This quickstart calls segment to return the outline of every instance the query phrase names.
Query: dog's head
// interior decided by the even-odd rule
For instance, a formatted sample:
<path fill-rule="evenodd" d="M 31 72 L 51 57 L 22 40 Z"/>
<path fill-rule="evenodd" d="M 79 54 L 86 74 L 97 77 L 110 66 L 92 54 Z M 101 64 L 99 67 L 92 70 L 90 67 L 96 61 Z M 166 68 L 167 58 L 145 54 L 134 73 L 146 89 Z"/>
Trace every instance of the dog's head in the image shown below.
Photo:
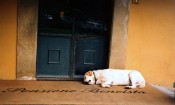
<path fill-rule="evenodd" d="M 89 71 L 85 73 L 84 78 L 84 82 L 88 83 L 89 84 L 95 84 L 95 79 L 93 73 L 93 71 Z"/>

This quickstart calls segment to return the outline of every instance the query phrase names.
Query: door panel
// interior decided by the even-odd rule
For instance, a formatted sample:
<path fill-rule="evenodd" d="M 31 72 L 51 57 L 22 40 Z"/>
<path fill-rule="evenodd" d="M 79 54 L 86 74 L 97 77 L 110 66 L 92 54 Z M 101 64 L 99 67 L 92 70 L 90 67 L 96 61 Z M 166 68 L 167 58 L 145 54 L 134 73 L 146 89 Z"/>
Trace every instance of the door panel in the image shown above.
<path fill-rule="evenodd" d="M 107 64 L 108 60 L 106 60 L 108 56 L 108 50 L 106 49 L 108 45 L 107 40 L 108 42 L 107 38 L 101 37 L 89 37 L 85 38 L 77 38 L 76 44 L 76 48 L 75 53 L 76 51 L 75 58 L 75 68 L 76 72 L 75 70 L 75 75 L 84 75 L 84 73 L 90 70 L 98 69 L 102 69 L 107 68 Z"/>
<path fill-rule="evenodd" d="M 56 36 L 43 35 L 39 35 L 38 40 L 38 47 L 37 64 L 37 68 L 40 68 L 37 71 L 37 77 L 49 77 L 56 76 L 69 77 L 70 63 L 70 46 L 71 40 L 68 38 L 61 38 Z"/>

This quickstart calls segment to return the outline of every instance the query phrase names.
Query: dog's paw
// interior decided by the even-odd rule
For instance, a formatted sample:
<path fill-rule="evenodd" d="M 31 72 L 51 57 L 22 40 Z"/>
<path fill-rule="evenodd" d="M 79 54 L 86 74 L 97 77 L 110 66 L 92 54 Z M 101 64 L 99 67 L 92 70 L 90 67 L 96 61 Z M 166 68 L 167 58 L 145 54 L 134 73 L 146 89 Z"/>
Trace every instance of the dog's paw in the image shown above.
<path fill-rule="evenodd" d="M 125 89 L 130 89 L 137 88 L 135 86 L 125 86 Z"/>
<path fill-rule="evenodd" d="M 96 83 L 97 84 L 101 84 L 101 81 L 97 80 Z"/>
<path fill-rule="evenodd" d="M 108 84 L 102 83 L 101 86 L 105 88 L 109 88 L 110 86 L 110 84 Z"/>
<path fill-rule="evenodd" d="M 125 86 L 125 89 L 131 89 L 131 86 Z"/>

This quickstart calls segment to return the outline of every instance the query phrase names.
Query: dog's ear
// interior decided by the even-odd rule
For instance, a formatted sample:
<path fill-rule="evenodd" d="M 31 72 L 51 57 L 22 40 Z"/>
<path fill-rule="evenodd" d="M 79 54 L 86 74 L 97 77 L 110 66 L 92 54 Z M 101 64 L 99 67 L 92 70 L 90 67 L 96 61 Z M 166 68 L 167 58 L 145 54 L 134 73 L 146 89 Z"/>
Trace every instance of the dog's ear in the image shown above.
<path fill-rule="evenodd" d="M 89 72 L 85 73 L 85 75 L 92 76 L 92 71 L 87 71 Z"/>
<path fill-rule="evenodd" d="M 89 71 L 89 76 L 92 76 L 92 71 Z"/>

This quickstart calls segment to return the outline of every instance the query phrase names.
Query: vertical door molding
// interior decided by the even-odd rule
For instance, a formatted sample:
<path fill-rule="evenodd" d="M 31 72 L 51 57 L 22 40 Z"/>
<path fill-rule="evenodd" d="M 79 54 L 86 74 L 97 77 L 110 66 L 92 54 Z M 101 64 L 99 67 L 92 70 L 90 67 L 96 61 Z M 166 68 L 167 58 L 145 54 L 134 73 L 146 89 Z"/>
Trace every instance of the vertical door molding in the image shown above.
<path fill-rule="evenodd" d="M 22 77 L 26 76 L 31 78 L 31 77 L 35 78 L 36 76 L 36 59 L 37 35 L 37 27 L 38 15 L 37 8 L 38 10 L 37 0 L 18 0 L 18 23 L 17 44 L 17 79 L 19 79 Z M 28 79 L 27 77 L 26 79 Z"/>
<path fill-rule="evenodd" d="M 125 69 L 126 55 L 127 46 L 128 36 L 128 26 L 129 14 L 129 10 L 130 0 L 115 0 L 114 5 L 114 9 L 113 22 L 111 40 L 110 56 L 109 65 L 110 68 L 114 68 Z"/>

